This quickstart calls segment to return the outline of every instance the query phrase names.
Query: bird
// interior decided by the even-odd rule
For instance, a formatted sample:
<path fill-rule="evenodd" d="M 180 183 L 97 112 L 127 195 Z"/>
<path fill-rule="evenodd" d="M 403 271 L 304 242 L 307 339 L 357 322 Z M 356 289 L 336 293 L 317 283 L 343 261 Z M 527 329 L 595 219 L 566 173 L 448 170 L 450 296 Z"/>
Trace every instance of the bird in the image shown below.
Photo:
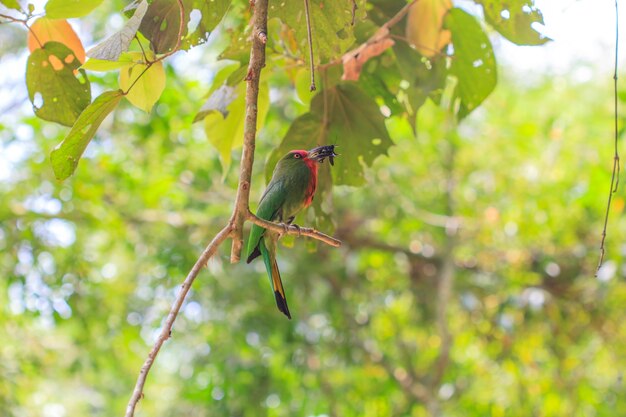
<path fill-rule="evenodd" d="M 308 151 L 304 150 L 291 150 L 279 160 L 273 172 L 272 177 L 260 200 L 257 211 L 256 216 L 265 220 L 282 223 L 288 225 L 292 223 L 297 213 L 311 204 L 313 200 L 317 185 L 318 164 L 328 158 L 331 165 L 334 165 L 334 157 L 339 155 L 334 152 L 335 145 L 318 146 Z M 254 224 L 251 229 L 247 245 L 247 260 L 248 264 L 258 256 L 262 256 L 279 311 L 291 319 L 291 315 L 287 303 L 286 297 L 277 263 L 276 256 L 277 242 L 283 234 L 266 229 Z"/>

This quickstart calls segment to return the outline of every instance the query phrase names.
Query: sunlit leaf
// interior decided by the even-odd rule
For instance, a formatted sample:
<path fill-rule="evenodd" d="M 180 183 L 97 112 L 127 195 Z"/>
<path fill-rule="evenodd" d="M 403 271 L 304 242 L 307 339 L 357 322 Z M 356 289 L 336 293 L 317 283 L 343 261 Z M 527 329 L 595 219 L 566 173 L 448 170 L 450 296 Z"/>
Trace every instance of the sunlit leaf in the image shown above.
<path fill-rule="evenodd" d="M 48 0 L 45 6 L 46 16 L 53 19 L 62 19 L 82 17 L 88 14 L 102 3 L 103 0 Z"/>
<path fill-rule="evenodd" d="M 476 18 L 459 8 L 453 8 L 447 16 L 445 23 L 447 28 L 451 30 L 454 49 L 454 56 L 451 62 L 450 73 L 458 78 L 457 94 L 460 100 L 459 118 L 463 118 L 479 106 L 483 101 L 494 89 L 497 81 L 497 71 L 495 59 L 491 43 Z"/>
<path fill-rule="evenodd" d="M 55 175 L 57 179 L 62 180 L 66 179 L 73 173 L 76 168 L 80 158 L 102 122 L 115 108 L 123 96 L 122 91 L 108 91 L 97 97 L 81 114 L 69 133 L 61 143 L 55 147 L 51 154 L 50 158 Z"/>
<path fill-rule="evenodd" d="M 30 100 L 37 116 L 43 119 L 60 123 L 67 126 L 72 126 L 81 112 L 88 106 L 91 100 L 90 84 L 83 69 L 79 70 L 80 63 L 74 53 L 63 44 L 56 42 L 48 42 L 43 47 L 32 52 L 28 59 L 26 75 L 26 81 Z"/>
<path fill-rule="evenodd" d="M 532 25 L 537 24 L 544 25 L 542 12 L 534 5 L 534 0 L 512 0 L 505 2 L 497 0 L 473 0 L 483 6 L 486 21 L 490 24 L 501 34 L 510 41 L 519 45 L 541 45 L 551 40 L 537 31 Z"/>
<path fill-rule="evenodd" d="M 204 128 L 208 139 L 219 152 L 224 175 L 227 173 L 231 163 L 231 153 L 234 148 L 240 147 L 243 143 L 243 138 L 245 118 L 245 93 L 246 83 L 240 82 L 235 88 L 234 93 L 236 97 L 224 110 L 228 112 L 226 118 L 219 112 L 214 111 L 207 114 L 204 119 Z M 257 132 L 262 128 L 267 113 L 269 109 L 269 89 L 266 82 L 261 80 L 259 91 L 259 96 L 257 108 Z"/>
<path fill-rule="evenodd" d="M 75 32 L 67 21 L 63 19 L 50 19 L 46 17 L 41 17 L 33 23 L 28 33 L 28 47 L 31 52 L 41 47 L 50 41 L 58 42 L 63 44 L 67 47 L 72 50 L 75 55 L 82 64 L 85 60 L 85 52 L 82 43 Z"/>
<path fill-rule="evenodd" d="M 83 69 L 93 71 L 99 71 L 103 72 L 115 70 L 132 65 L 133 62 L 132 55 L 126 53 L 122 53 L 117 61 L 113 61 L 97 59 L 92 58 L 87 60 L 81 67 Z"/>
<path fill-rule="evenodd" d="M 158 61 L 150 66 L 142 63 L 136 63 L 124 68 L 120 72 L 120 79 L 119 84 L 121 89 L 128 92 L 126 98 L 135 106 L 149 113 L 154 105 L 161 95 L 165 87 L 166 80 L 165 73 L 162 62 Z M 142 58 L 142 54 L 138 52 L 129 53 L 134 62 L 139 62 Z"/>
<path fill-rule="evenodd" d="M 21 10 L 21 7 L 18 1 L 19 0 L 0 0 L 0 4 L 1 4 L 10 9 L 19 10 Z"/>
<path fill-rule="evenodd" d="M 133 14 L 120 31 L 117 32 L 88 51 L 87 56 L 95 59 L 113 61 L 117 61 L 121 54 L 127 51 L 144 17 L 148 8 L 148 4 L 146 0 L 142 0 L 138 5 Z"/>
<path fill-rule="evenodd" d="M 186 25 L 184 36 L 181 43 L 181 49 L 187 50 L 194 46 L 199 45 L 206 42 L 210 33 L 222 19 L 229 8 L 231 4 L 231 0 L 185 0 L 186 21 L 196 25 L 189 31 Z"/>
<path fill-rule="evenodd" d="M 420 0 L 413 5 L 409 11 L 406 26 L 406 37 L 409 41 L 423 56 L 432 57 L 440 53 L 441 49 L 450 42 L 450 32 L 443 29 L 443 22 L 445 14 L 451 9 L 452 5 L 451 0 Z"/>

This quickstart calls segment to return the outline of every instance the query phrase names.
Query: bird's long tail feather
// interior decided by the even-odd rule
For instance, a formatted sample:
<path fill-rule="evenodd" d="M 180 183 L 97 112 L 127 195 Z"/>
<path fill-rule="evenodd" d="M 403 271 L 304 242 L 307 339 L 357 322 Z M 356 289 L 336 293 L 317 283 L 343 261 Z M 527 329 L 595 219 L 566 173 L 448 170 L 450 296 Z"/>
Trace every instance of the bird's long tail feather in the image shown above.
<path fill-rule="evenodd" d="M 274 291 L 276 302 L 278 309 L 290 319 L 292 319 L 288 307 L 286 297 L 277 263 L 275 256 L 271 256 L 265 244 L 264 239 L 262 239 L 259 245 L 259 248 L 263 258 L 273 291 Z"/>

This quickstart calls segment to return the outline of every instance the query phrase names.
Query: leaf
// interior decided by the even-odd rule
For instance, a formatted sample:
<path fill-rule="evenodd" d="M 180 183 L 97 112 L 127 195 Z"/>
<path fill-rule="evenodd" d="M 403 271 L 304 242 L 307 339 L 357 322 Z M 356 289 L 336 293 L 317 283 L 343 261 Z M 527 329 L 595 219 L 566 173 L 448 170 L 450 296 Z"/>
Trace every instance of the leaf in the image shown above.
<path fill-rule="evenodd" d="M 193 120 L 194 123 L 203 119 L 211 112 L 218 111 L 225 119 L 228 115 L 227 107 L 238 97 L 234 87 L 224 84 L 212 93 Z"/>
<path fill-rule="evenodd" d="M 342 59 L 343 67 L 343 71 L 342 80 L 358 81 L 363 65 L 370 59 L 383 53 L 395 43 L 389 36 L 389 30 L 385 27 L 381 27 L 377 32 L 372 39 L 363 44 L 357 48 L 343 55 Z"/>
<path fill-rule="evenodd" d="M 188 26 L 186 26 L 185 33 L 181 43 L 181 49 L 186 50 L 206 42 L 210 33 L 220 22 L 230 7 L 231 1 L 227 0 L 192 0 L 194 1 L 185 0 L 185 7 L 186 13 L 191 23 L 197 22 L 197 26 L 190 31 Z"/>
<path fill-rule="evenodd" d="M 310 111 L 295 120 L 279 146 L 272 154 L 266 168 L 266 177 L 269 178 L 276 162 L 287 152 L 294 149 L 310 149 L 318 145 L 333 144 L 337 145 L 340 156 L 336 158 L 334 167 L 330 170 L 337 184 L 354 185 L 362 185 L 364 181 L 363 164 L 370 166 L 379 155 L 386 154 L 388 149 L 393 143 L 386 129 L 383 116 L 374 100 L 353 83 L 343 83 L 319 93 L 312 99 Z M 327 110 L 327 127 L 323 123 L 325 111 L 324 106 L 324 94 L 326 94 Z"/>
<path fill-rule="evenodd" d="M 53 41 L 61 43 L 73 51 L 81 64 L 85 62 L 85 52 L 82 43 L 68 22 L 62 19 L 49 19 L 45 17 L 41 17 L 34 22 L 29 30 L 27 39 L 28 47 L 31 52 L 40 48 L 48 42 Z"/>
<path fill-rule="evenodd" d="M 165 73 L 161 60 L 149 66 L 143 63 L 135 63 L 121 70 L 119 84 L 121 89 L 127 92 L 126 97 L 134 106 L 149 113 L 154 105 L 161 95 L 165 87 Z M 135 62 L 141 61 L 143 57 L 140 52 L 132 52 L 128 54 Z"/>
<path fill-rule="evenodd" d="M 158 54 L 170 52 L 176 47 L 181 21 L 180 7 L 177 0 L 154 0 L 149 6 L 145 17 L 141 23 L 139 30 L 151 43 L 154 52 Z M 183 0 L 184 11 L 183 18 L 183 29 L 181 35 L 181 49 L 188 49 L 207 40 L 208 34 L 221 20 L 230 4 L 228 0 Z M 192 19 L 196 26 L 189 33 L 189 24 Z"/>
<path fill-rule="evenodd" d="M 26 82 L 30 100 L 38 117 L 68 126 L 72 126 L 79 115 L 89 104 L 91 100 L 90 84 L 84 70 L 78 70 L 80 63 L 74 52 L 61 43 L 55 42 L 47 42 L 42 49 L 37 49 L 28 57 L 26 76 Z"/>
<path fill-rule="evenodd" d="M 540 10 L 534 6 L 534 0 L 511 0 L 504 2 L 497 0 L 475 0 L 475 2 L 483 6 L 486 21 L 496 29 L 501 34 L 510 41 L 519 45 L 541 45 L 551 40 L 539 33 L 532 26 L 534 22 L 544 25 L 543 16 Z"/>
<path fill-rule="evenodd" d="M 409 41 L 411 45 L 415 47 L 420 54 L 427 57 L 432 57 L 438 54 L 444 46 L 450 43 L 450 32 L 443 29 L 443 23 L 446 13 L 452 8 L 452 4 L 451 0 L 420 0 L 411 7 L 408 14 L 406 28 L 406 37 Z"/>
<path fill-rule="evenodd" d="M 233 149 L 242 146 L 243 142 L 243 138 L 245 117 L 245 93 L 246 83 L 242 82 L 236 86 L 235 91 L 236 97 L 225 109 L 229 114 L 224 118 L 221 113 L 213 111 L 207 114 L 204 119 L 204 128 L 208 139 L 219 152 L 224 175 L 227 173 L 231 163 L 231 153 Z M 257 121 L 257 131 L 260 131 L 264 123 L 265 118 L 269 109 L 269 89 L 266 82 L 262 78 L 259 89 Z"/>
<path fill-rule="evenodd" d="M 22 10 L 18 0 L 0 0 L 0 4 L 1 4 L 7 8 L 10 9 L 18 10 Z"/>
<path fill-rule="evenodd" d="M 99 96 L 83 111 L 65 139 L 52 150 L 50 158 L 56 178 L 60 180 L 64 180 L 73 174 L 80 158 L 102 122 L 115 108 L 123 96 L 122 92 L 118 90 L 105 92 Z"/>
<path fill-rule="evenodd" d="M 352 22 L 352 5 L 350 1 L 309 0 L 314 53 L 316 64 L 328 61 L 343 55 L 354 42 L 354 38 Z M 307 28 L 305 15 L 302 1 L 291 0 L 283 2 L 278 5 L 270 2 L 270 15 L 277 17 L 295 31 L 295 36 L 302 56 L 307 63 L 309 62 Z M 365 5 L 361 4 L 361 10 Z"/>
<path fill-rule="evenodd" d="M 497 82 L 497 69 L 491 42 L 476 19 L 462 9 L 453 8 L 447 16 L 445 23 L 452 33 L 452 40 L 454 47 L 454 54 L 449 72 L 458 78 L 457 96 L 460 100 L 459 119 L 463 118 L 480 105 L 493 90 Z"/>
<path fill-rule="evenodd" d="M 121 30 L 117 32 L 88 51 L 87 56 L 95 59 L 111 61 L 117 61 L 122 53 L 128 51 L 130 44 L 136 33 L 148 8 L 148 4 L 146 0 L 140 2 L 131 18 L 126 23 Z"/>
<path fill-rule="evenodd" d="M 45 6 L 46 16 L 53 19 L 61 19 L 82 17 L 88 14 L 102 3 L 103 0 L 48 0 Z"/>
<path fill-rule="evenodd" d="M 83 69 L 93 71 L 99 71 L 104 72 L 108 71 L 117 70 L 129 66 L 134 62 L 131 55 L 127 53 L 122 53 L 117 61 L 113 61 L 97 59 L 92 58 L 88 60 L 80 67 Z"/>

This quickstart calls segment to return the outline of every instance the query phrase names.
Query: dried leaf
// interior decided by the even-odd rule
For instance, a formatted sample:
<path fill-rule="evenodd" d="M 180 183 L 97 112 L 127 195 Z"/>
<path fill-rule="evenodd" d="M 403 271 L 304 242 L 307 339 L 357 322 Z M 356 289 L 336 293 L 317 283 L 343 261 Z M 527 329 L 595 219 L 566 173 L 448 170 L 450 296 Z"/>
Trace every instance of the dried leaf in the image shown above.
<path fill-rule="evenodd" d="M 385 27 L 381 27 L 371 39 L 357 48 L 344 54 L 342 58 L 343 66 L 343 70 L 342 80 L 358 81 L 362 67 L 368 60 L 381 54 L 389 48 L 394 45 L 394 41 L 389 36 L 389 30 Z"/>

